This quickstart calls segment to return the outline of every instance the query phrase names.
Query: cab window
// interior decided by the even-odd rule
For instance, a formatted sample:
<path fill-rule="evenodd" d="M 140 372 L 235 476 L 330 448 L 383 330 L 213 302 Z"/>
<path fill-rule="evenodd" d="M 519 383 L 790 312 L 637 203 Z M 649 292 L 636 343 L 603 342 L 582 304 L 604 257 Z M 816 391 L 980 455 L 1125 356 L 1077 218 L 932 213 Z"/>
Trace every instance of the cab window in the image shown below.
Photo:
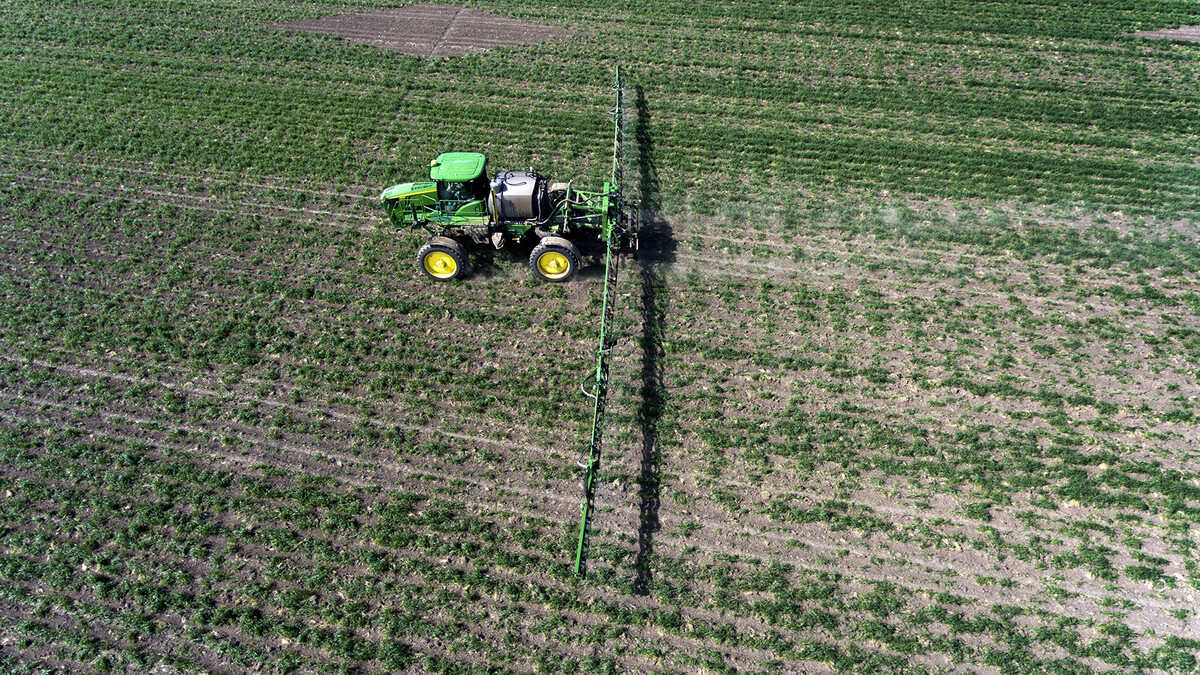
<path fill-rule="evenodd" d="M 465 201 L 486 199 L 490 191 L 490 184 L 484 174 L 470 181 L 460 182 L 438 181 L 439 200 L 446 201 Z"/>
<path fill-rule="evenodd" d="M 438 183 L 439 201 L 463 202 L 474 199 L 474 192 L 470 183 L 466 182 L 457 182 L 441 181 Z"/>

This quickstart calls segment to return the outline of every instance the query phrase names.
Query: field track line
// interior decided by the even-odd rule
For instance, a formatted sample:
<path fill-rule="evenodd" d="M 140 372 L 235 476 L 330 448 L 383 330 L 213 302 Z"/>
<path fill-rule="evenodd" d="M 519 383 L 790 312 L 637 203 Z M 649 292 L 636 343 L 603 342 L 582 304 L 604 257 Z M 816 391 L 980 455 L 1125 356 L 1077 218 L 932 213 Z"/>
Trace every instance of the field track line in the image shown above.
<path fill-rule="evenodd" d="M 166 656 L 181 652 L 186 652 L 191 659 L 204 655 L 203 673 L 234 673 L 239 671 L 213 666 L 222 662 L 212 656 L 220 651 L 202 642 L 182 640 L 182 630 L 187 624 L 186 618 L 172 612 L 161 612 L 155 615 L 155 619 L 176 628 L 178 633 L 155 632 L 155 640 L 146 640 L 137 645 L 141 649 Z M 121 636 L 128 631 L 118 622 L 99 619 L 94 611 L 86 611 L 70 614 L 55 604 L 47 604 L 53 620 L 40 619 L 38 623 L 79 633 L 81 616 L 87 619 L 87 629 L 84 634 L 102 643 L 108 644 L 113 651 L 131 644 Z M 56 654 L 37 651 L 21 658 L 22 651 L 17 643 L 5 641 L 2 646 L 24 661 L 24 665 L 53 666 L 62 668 L 62 672 L 86 672 L 91 669 L 80 667 L 85 663 L 63 658 Z M 112 611 L 121 609 L 121 601 L 101 601 L 93 595 L 80 592 L 56 589 L 56 594 Z M 31 597 L 46 592 L 39 584 L 31 582 L 15 582 L 13 587 L 25 589 Z M 0 600 L 0 611 L 6 615 L 10 608 L 19 607 L 6 600 Z M 155 668 L 151 673 L 179 672 L 174 669 Z M 174 643 L 165 646 L 161 642 Z M 229 627 L 220 627 L 227 632 Z M 173 649 L 177 645 L 183 649 Z"/>
<path fill-rule="evenodd" d="M 480 482 L 467 481 L 485 489 L 485 497 L 474 498 L 464 492 L 456 496 L 456 500 L 464 506 L 485 513 L 499 508 L 516 515 L 521 514 L 543 518 L 548 516 L 545 501 L 556 502 L 566 514 L 558 517 L 570 519 L 578 513 L 579 498 L 552 491 L 527 489 L 517 486 L 495 484 L 495 490 Z M 209 460 L 219 459 L 251 467 L 263 464 L 295 470 L 298 464 L 292 462 L 279 462 L 287 459 L 286 455 L 246 456 L 235 450 L 225 450 L 218 446 L 200 445 L 185 446 L 142 436 L 133 436 L 109 430 L 91 430 L 113 439 L 140 442 Z M 416 473 L 435 475 L 443 479 L 463 479 L 464 474 L 420 465 L 405 465 L 377 461 L 376 465 L 396 475 L 396 482 L 384 483 L 356 478 L 343 472 L 332 474 L 314 469 L 313 473 L 329 477 L 352 487 L 393 489 L 402 486 L 406 476 Z M 20 414 L 0 409 L 0 419 L 15 423 L 64 424 L 63 420 L 36 412 Z M 8 400 L 19 399 L 28 404 L 55 407 L 74 413 L 93 414 L 85 408 L 30 397 L 10 396 Z M 317 458 L 320 453 L 262 440 L 259 444 L 286 452 L 293 449 L 298 454 Z M 98 416 L 106 421 L 144 423 L 147 419 L 112 413 L 102 413 Z M 525 498 L 524 503 L 503 501 L 495 494 L 500 491 Z M 199 434 L 207 430 L 173 424 L 173 428 Z M 300 464 L 300 470 L 312 470 Z M 75 425 L 74 420 L 65 423 Z"/>
<path fill-rule="evenodd" d="M 805 549 L 840 556 L 846 550 L 858 560 L 849 573 L 849 579 L 858 583 L 873 581 L 894 581 L 897 568 L 914 567 L 931 576 L 927 579 L 912 578 L 907 584 L 913 589 L 933 593 L 942 590 L 943 582 L 934 574 L 960 569 L 957 565 L 930 560 L 881 566 L 876 563 L 868 570 L 864 564 L 873 556 L 867 542 L 856 544 L 824 537 L 830 541 L 807 540 Z M 741 532 L 741 537 L 732 537 L 723 531 L 724 537 L 715 541 L 710 540 L 704 549 L 740 556 L 760 556 L 764 550 L 749 550 L 732 543 L 739 540 L 761 539 L 767 551 L 785 550 L 786 543 L 793 537 L 787 535 L 800 533 L 779 534 L 745 526 L 733 521 L 720 523 L 720 527 L 727 528 L 732 525 Z M 458 496 L 464 507 L 472 507 L 485 513 L 499 507 L 513 510 L 513 516 L 519 513 L 544 517 L 547 513 L 536 505 L 507 502 L 498 502 L 494 499 L 474 499 L 466 497 L 465 493 Z M 962 588 L 960 592 L 984 603 L 996 603 L 1011 602 L 1014 592 L 996 588 L 997 595 L 987 593 L 988 587 L 981 587 L 970 592 Z M 1066 603 L 1061 603 L 1064 611 L 1097 611 L 1102 594 L 1081 589 L 1080 600 L 1071 604 L 1076 607 L 1068 607 Z M 574 512 L 575 500 L 544 491 L 532 492 L 528 490 L 500 488 L 530 496 L 530 503 L 539 497 L 561 503 L 568 512 L 567 518 Z M 1031 562 L 1025 574 L 1016 573 L 1015 577 L 1024 590 L 1034 596 L 1043 590 L 1035 581 L 1041 577 Z M 1141 609 L 1144 613 L 1152 610 L 1165 611 L 1179 606 L 1179 602 L 1173 602 L 1163 595 L 1160 600 L 1143 601 Z M 795 565 L 806 571 L 820 570 L 834 563 L 806 559 L 785 559 L 781 561 Z M 214 455 L 249 464 L 250 460 L 218 452 Z M 627 516 L 633 509 L 614 506 L 604 509 L 615 513 L 626 512 Z M 447 478 L 460 477 L 461 473 L 448 473 L 437 471 Z M 893 559 L 904 559 L 904 551 L 894 551 Z M 607 528 L 599 534 L 608 541 L 611 533 Z M 18 416 L 0 413 L 3 418 L 21 420 Z M 838 565 L 837 570 L 846 570 L 846 565 Z M 128 438 L 128 440 L 145 440 L 140 438 Z M 47 401 L 51 405 L 66 407 Z M 357 481 L 345 480 L 353 485 Z M 79 412 L 89 412 L 78 407 Z"/>
<path fill-rule="evenodd" d="M 158 172 L 136 167 L 135 165 L 108 165 L 73 162 L 66 163 L 43 157 L 24 155 L 19 160 L 46 165 L 54 165 L 68 167 L 77 167 L 110 173 L 126 172 L 139 175 L 163 179 L 177 183 L 195 182 L 212 183 L 232 183 L 241 188 L 254 188 L 264 190 L 279 190 L 293 192 L 313 192 L 325 196 L 340 196 L 356 199 L 360 199 L 377 196 L 374 189 L 366 186 L 360 186 L 363 192 L 355 193 L 325 190 L 317 186 L 307 189 L 302 185 L 283 183 L 276 185 L 246 181 L 234 176 L 227 178 L 190 174 L 178 174 Z M 64 153 L 52 153 L 57 158 L 68 158 L 72 156 Z"/>
<path fill-rule="evenodd" d="M 165 203 L 177 208 L 213 212 L 260 215 L 266 217 L 278 216 L 282 212 L 312 216 L 309 222 L 322 222 L 320 216 L 327 216 L 337 220 L 354 220 L 369 224 L 365 229 L 376 229 L 379 218 L 349 211 L 339 212 L 277 204 L 264 205 L 260 202 L 223 200 L 218 197 L 198 194 L 186 194 L 124 186 L 113 188 L 90 189 L 85 185 L 71 181 L 47 179 L 36 179 L 46 187 L 30 182 L 23 183 L 33 188 L 46 190 L 55 194 L 91 197 L 103 192 L 115 196 L 131 195 L 165 197 L 171 201 L 137 200 L 156 204 Z"/>
<path fill-rule="evenodd" d="M 316 415 L 326 415 L 344 422 L 356 423 L 370 418 L 356 416 L 331 410 L 305 407 L 281 402 L 236 395 L 232 392 L 222 392 L 198 386 L 177 384 L 160 380 L 97 370 L 88 367 L 65 364 L 55 364 L 38 360 L 29 360 L 7 355 L 0 355 L 0 360 L 17 365 L 34 365 L 50 371 L 60 370 L 88 377 L 109 379 L 136 384 L 147 384 L 174 391 L 189 392 L 218 399 L 229 397 L 243 403 L 250 403 L 299 412 L 309 416 Z M 409 425 L 393 422 L 394 425 L 409 431 L 432 433 L 451 438 L 512 449 L 535 450 L 547 455 L 551 452 L 548 448 L 535 447 L 530 444 L 483 437 L 419 425 Z M 260 383 L 252 380 L 251 384 Z"/>
<path fill-rule="evenodd" d="M 456 497 L 463 506 L 472 506 L 485 512 L 496 508 L 509 509 L 543 518 L 547 515 L 545 511 L 532 507 L 523 507 L 490 499 L 470 498 L 466 491 Z M 854 582 L 887 581 L 894 579 L 894 573 L 888 573 L 886 569 L 873 573 L 866 573 L 860 569 L 856 569 L 849 575 Z M 752 555 L 756 552 L 716 542 L 709 542 L 705 549 L 710 553 L 718 552 L 740 556 Z M 32 422 L 57 423 L 56 419 L 39 415 L 29 417 L 0 410 L 0 418 L 13 422 Z M 835 543 L 808 543 L 805 550 L 816 550 L 832 555 L 849 546 Z M 231 456 L 214 448 L 206 448 L 202 452 L 214 456 L 221 456 L 241 464 L 263 464 L 253 458 Z M 755 532 L 754 536 L 764 539 L 775 539 L 774 547 L 784 551 L 785 536 L 772 532 Z M 910 583 L 912 587 L 937 593 L 938 585 L 936 578 L 925 585 L 914 578 Z M 577 507 L 577 500 L 560 495 L 543 493 L 538 496 L 546 496 L 555 501 L 567 503 L 569 507 Z M 153 445 L 193 454 L 197 450 L 188 450 L 179 446 L 154 440 Z M 800 561 L 798 566 L 805 570 L 821 570 L 823 565 L 807 561 Z M 360 487 L 375 487 L 375 484 L 351 480 L 337 476 L 346 483 Z M 870 550 L 859 552 L 850 552 L 852 556 L 859 557 L 863 563 L 869 558 Z M 129 440 L 146 440 L 102 432 L 107 436 Z M 45 405 L 56 405 L 65 409 L 73 408 L 78 412 L 87 412 L 82 409 L 46 402 Z M 130 419 L 129 416 L 105 415 L 106 419 L 119 418 Z M 987 602 L 999 602 L 1003 597 L 986 598 Z M 654 606 L 651 601 L 643 601 L 642 607 Z M 42 401 L 25 398 L 28 402 L 38 404 Z M 940 569 L 954 569 L 949 564 Z M 600 535 L 607 539 L 606 532 L 601 531 Z M 391 551 L 380 546 L 377 550 Z M 556 582 L 554 587 L 565 588 Z M 793 560 L 784 560 L 790 563 L 798 562 Z M 936 565 L 924 565 L 924 567 L 936 567 Z M 633 509 L 625 509 L 632 514 Z M 573 513 L 576 508 L 569 508 Z"/>
<path fill-rule="evenodd" d="M 171 424 L 166 426 L 210 439 L 221 434 L 235 437 L 241 441 L 276 450 L 283 454 L 269 454 L 249 457 L 238 452 L 224 450 L 219 447 L 205 446 L 202 451 L 211 456 L 218 456 L 229 461 L 252 466 L 258 464 L 278 465 L 278 459 L 287 459 L 290 453 L 318 461 L 338 461 L 347 469 L 381 469 L 393 475 L 398 483 L 413 473 L 431 474 L 447 480 L 456 479 L 464 480 L 464 472 L 418 464 L 399 463 L 376 457 L 362 457 L 266 438 L 255 438 L 233 430 L 217 430 L 182 424 Z M 21 401 L 28 405 L 57 408 L 117 423 L 124 422 L 140 425 L 164 423 L 144 416 L 129 412 L 96 412 L 82 406 L 31 396 L 9 393 L 9 401 Z M 578 497 L 541 489 L 532 489 L 506 483 L 495 482 L 490 486 L 473 477 L 477 486 L 512 493 L 533 502 L 539 499 L 561 503 L 573 514 L 578 508 Z M 383 484 L 350 475 L 343 471 L 330 476 L 355 487 L 394 487 L 396 483 Z M 183 452 L 196 452 L 179 445 L 153 439 L 154 444 Z M 0 410 L 0 418 L 16 421 L 34 421 L 33 419 Z M 483 508 L 495 507 L 499 503 L 494 499 L 478 501 L 478 505 Z M 48 424 L 63 422 L 51 416 L 33 414 Z M 113 433 L 106 435 L 144 442 L 149 439 Z M 608 507 L 625 515 L 634 515 L 634 508 Z M 545 511 L 529 507 L 532 515 L 545 515 Z M 323 475 L 330 475 L 322 471 L 315 471 Z M 303 470 L 312 470 L 300 464 Z M 297 463 L 303 460 L 293 459 Z"/>
<path fill-rule="evenodd" d="M 652 625 L 626 625 L 623 639 L 628 639 L 630 633 L 643 635 L 670 644 L 681 652 L 695 654 L 710 645 L 709 638 L 702 636 L 672 634 Z M 690 610 L 689 619 L 709 622 L 715 625 L 735 625 L 740 630 L 760 631 L 772 628 L 762 618 L 743 616 L 725 617 L 720 610 L 685 608 Z M 504 582 L 522 582 L 549 590 L 579 592 L 579 589 L 540 574 L 521 574 L 499 568 L 488 568 L 488 578 Z M 435 638 L 411 636 L 405 641 L 420 653 L 441 655 L 463 662 L 479 664 L 491 663 L 485 658 L 460 652 L 449 652 L 437 646 Z M 541 620 L 564 615 L 563 611 L 552 609 L 537 600 L 513 600 L 499 606 L 520 607 L 524 613 Z M 595 629 L 610 625 L 611 619 L 597 611 L 585 612 L 565 610 L 576 628 Z M 235 642 L 270 647 L 276 646 L 269 638 L 258 638 L 238 632 L 233 626 L 213 626 L 208 628 Z M 565 649 L 568 656 L 572 645 L 541 634 L 524 635 L 523 647 L 535 642 L 542 647 Z M 59 592 L 64 595 L 110 609 L 120 608 L 120 602 L 101 601 L 91 594 L 77 591 Z M 612 599 L 609 592 L 604 591 L 596 595 L 607 596 L 615 604 L 633 604 L 640 609 L 654 609 L 660 604 L 640 598 L 623 597 L 618 601 Z M 775 652 L 762 648 L 745 648 L 739 654 L 740 658 L 765 660 L 778 657 Z M 621 660 L 628 666 L 631 662 L 640 665 L 624 672 L 644 672 L 647 661 L 654 662 L 654 657 L 645 657 L 634 653 L 622 655 Z M 822 662 L 795 659 L 792 663 L 805 664 L 805 673 L 822 674 L 835 672 Z M 159 615 L 178 629 L 186 628 L 189 618 L 175 612 Z M 307 616 L 305 624 L 334 631 L 339 626 L 317 616 Z M 495 644 L 503 642 L 504 633 L 481 629 L 472 632 Z M 471 629 L 453 618 L 438 616 L 432 622 L 442 626 Z M 408 574 L 403 577 L 409 584 L 424 584 L 425 578 L 419 574 Z M 322 648 L 301 646 L 310 655 L 326 656 Z M 460 571 L 472 571 L 469 566 L 443 562 L 443 566 Z M 72 626 L 79 618 L 67 614 L 58 608 L 52 608 L 55 614 L 69 619 Z M 17 584 L 33 591 L 38 587 L 30 581 Z M 399 606 L 395 601 L 381 602 L 379 608 Z M 237 607 L 237 602 L 226 601 L 222 606 Z M 96 617 L 88 615 L 88 620 L 96 626 Z M 109 630 L 107 636 L 119 634 L 120 630 Z M 292 555 L 263 549 L 293 559 Z M 393 549 L 380 548 L 384 552 L 401 553 Z M 115 627 L 119 625 L 104 623 L 99 625 Z M 274 612 L 266 612 L 271 616 L 280 616 Z M 405 561 L 413 558 L 397 556 Z"/>
<path fill-rule="evenodd" d="M 836 281 L 842 284 L 860 278 L 874 278 L 870 275 L 848 277 L 844 270 L 828 266 L 816 267 L 811 264 L 793 263 L 780 257 L 742 259 L 732 256 L 723 258 L 691 253 L 676 253 L 673 260 L 655 260 L 652 254 L 648 256 L 649 263 L 679 276 L 684 275 L 687 263 L 694 263 L 691 268 L 708 278 L 729 277 L 757 281 L 764 279 L 763 272 L 770 272 L 776 277 L 796 275 L 796 281 Z M 985 301 L 1007 304 L 1007 297 L 1012 293 L 975 288 L 968 295 L 948 280 L 941 284 L 908 281 L 904 278 L 903 271 L 897 271 L 897 278 L 883 280 L 879 287 L 885 299 L 896 301 L 910 300 L 916 290 L 927 288 L 931 296 L 941 293 L 954 293 L 959 301 L 981 304 Z M 1094 305 L 1093 314 L 1104 315 L 1105 299 L 1091 296 L 1088 301 L 1078 299 L 1073 296 L 1060 295 L 1049 299 L 1057 303 L 1070 302 L 1078 309 L 1088 305 Z M 1039 271 L 1049 280 L 1059 279 L 1067 266 L 1047 264 Z M 1045 302 L 1046 298 L 1022 290 L 1017 295 L 1027 302 Z M 1102 285 L 1097 281 L 1096 288 L 1104 288 L 1111 284 Z M 897 287 L 907 287 L 907 292 L 899 291 Z M 1058 270 L 1059 276 L 1053 276 Z"/>
<path fill-rule="evenodd" d="M 835 555 L 846 549 L 860 561 L 850 573 L 854 580 L 892 581 L 895 576 L 894 569 L 906 565 L 896 565 L 868 570 L 862 568 L 878 550 L 866 541 L 854 544 L 831 535 L 822 536 L 820 541 L 804 538 L 804 533 L 770 531 L 726 519 L 722 515 L 722 520 L 706 519 L 707 524 L 721 529 L 726 536 L 707 542 L 706 550 L 741 556 L 759 555 L 763 552 L 733 545 L 735 532 L 743 540 L 761 540 L 769 550 L 786 551 L 789 542 L 800 537 L 806 546 L 799 550 Z M 546 490 L 496 484 L 495 488 L 525 497 L 530 504 L 501 502 L 494 498 L 470 498 L 465 491 L 457 496 L 461 503 L 486 511 L 499 507 L 545 518 L 546 510 L 532 503 L 539 499 L 558 503 L 571 517 L 577 509 L 578 498 Z M 331 452 L 324 453 L 290 443 L 246 438 L 241 434 L 232 434 L 242 440 L 313 458 L 339 459 L 345 464 L 362 463 L 364 459 Z M 403 479 L 407 474 L 424 472 L 448 479 L 462 479 L 463 474 L 429 467 L 406 465 L 383 461 L 373 463 Z M 274 455 L 250 458 L 209 446 L 200 451 L 241 464 L 273 464 Z M 1015 574 L 1016 583 L 1035 594 L 1042 590 L 1036 566 L 1030 562 L 1028 574 Z M 94 412 L 82 407 L 33 397 L 13 396 L 30 404 L 50 406 L 94 416 Z M 909 564 L 924 570 L 950 571 L 959 569 L 960 565 L 927 559 Z M 614 504 L 602 507 L 605 511 L 635 521 L 638 513 L 634 507 Z M 1011 600 L 1012 589 L 997 589 L 994 595 L 973 595 L 978 601 L 993 603 Z M 939 592 L 941 581 L 932 577 L 927 583 L 915 578 L 908 582 L 914 589 Z M 140 423 L 156 422 L 129 414 L 101 413 L 102 419 Z M 357 487 L 389 487 L 342 474 L 335 474 L 338 480 Z M 806 557 L 802 559 L 785 558 L 781 560 L 807 570 L 822 569 L 823 565 Z M 182 430 L 206 436 L 221 432 L 183 425 L 171 425 Z M 0 417 L 15 422 L 36 420 L 28 417 L 0 411 Z M 1165 610 L 1179 605 L 1164 597 L 1162 602 L 1151 603 Z M 1083 592 L 1079 597 L 1098 602 L 1104 595 Z M 47 423 L 59 423 L 54 418 L 36 415 Z M 156 439 L 153 443 L 162 447 L 173 447 Z M 146 442 L 144 438 L 124 437 L 128 440 Z M 193 453 L 197 451 L 176 447 L 174 449 Z M 896 550 L 896 556 L 904 556 L 904 551 Z"/>
<path fill-rule="evenodd" d="M 428 57 L 432 58 L 438 55 L 437 53 L 452 30 L 459 16 L 466 7 L 470 0 L 466 0 L 462 5 L 457 8 L 455 12 L 451 17 L 439 38 L 434 43 L 429 52 Z"/>
<path fill-rule="evenodd" d="M 294 411 L 310 417 L 324 415 L 352 425 L 371 418 L 317 408 L 294 405 L 283 402 L 239 396 L 232 392 L 221 392 L 201 386 L 178 384 L 161 380 L 108 372 L 82 366 L 55 364 L 38 360 L 27 360 L 11 356 L 0 356 L 0 360 L 19 365 L 34 365 L 52 372 L 59 370 L 87 377 L 109 379 L 136 384 L 148 384 L 169 390 L 197 394 L 216 399 L 231 398 L 242 403 L 262 405 L 278 409 Z M 431 433 L 459 440 L 521 451 L 538 451 L 543 456 L 549 456 L 550 450 L 534 447 L 529 444 L 488 438 L 417 425 L 404 425 L 397 422 L 396 426 L 419 433 Z M 923 513 L 917 509 L 885 504 L 877 504 L 871 507 L 873 511 L 914 520 L 919 522 Z M 968 528 L 978 525 L 974 520 L 945 512 L 941 517 L 960 527 Z M 341 460 L 346 463 L 360 463 L 364 460 L 342 455 Z M 1002 527 L 1008 534 L 1019 534 L 1024 530 Z M 446 472 L 442 478 L 452 478 L 458 475 Z M 438 473 L 433 467 L 428 467 L 429 473 Z M 1178 468 L 1183 470 L 1189 467 L 1181 463 Z M 396 474 L 404 473 L 397 469 Z M 531 498 L 534 493 L 527 493 Z"/>

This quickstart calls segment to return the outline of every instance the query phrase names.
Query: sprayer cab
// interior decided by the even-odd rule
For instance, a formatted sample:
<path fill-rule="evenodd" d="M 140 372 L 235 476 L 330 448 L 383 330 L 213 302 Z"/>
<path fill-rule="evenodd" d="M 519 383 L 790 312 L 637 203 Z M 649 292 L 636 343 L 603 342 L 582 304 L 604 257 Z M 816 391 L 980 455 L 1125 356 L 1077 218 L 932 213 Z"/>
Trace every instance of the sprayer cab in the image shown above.
<path fill-rule="evenodd" d="M 486 172 L 487 157 L 479 153 L 456 153 L 442 153 L 430 163 L 430 179 L 435 182 L 439 201 L 452 202 L 465 202 L 475 200 L 486 200 L 489 188 Z"/>

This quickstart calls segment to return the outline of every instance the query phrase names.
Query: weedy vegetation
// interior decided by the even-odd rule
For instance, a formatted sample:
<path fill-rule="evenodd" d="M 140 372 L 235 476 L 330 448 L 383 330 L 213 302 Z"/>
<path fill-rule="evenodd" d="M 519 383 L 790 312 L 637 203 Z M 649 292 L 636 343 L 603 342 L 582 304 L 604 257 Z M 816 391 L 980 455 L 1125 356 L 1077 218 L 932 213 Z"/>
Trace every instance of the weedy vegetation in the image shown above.
<path fill-rule="evenodd" d="M 1129 37 L 1128 33 L 1200 23 L 1194 2 L 833 2 L 620 3 L 483 0 L 471 8 L 572 30 L 570 37 L 460 57 L 422 59 L 272 25 L 382 7 L 377 2 L 0 2 L 0 352 L 0 665 L 12 672 L 506 672 L 1193 673 L 1200 667 L 1195 595 L 1200 587 L 1200 242 L 1197 233 L 1200 55 L 1196 44 Z M 577 387 L 593 361 L 601 272 L 553 288 L 528 280 L 521 251 L 475 252 L 469 279 L 432 285 L 411 264 L 420 240 L 389 229 L 375 200 L 381 186 L 419 177 L 436 150 L 481 150 L 496 167 L 528 167 L 593 188 L 608 160 L 611 66 L 628 69 L 627 192 L 647 213 L 641 256 L 623 261 L 607 438 L 587 581 L 570 573 L 590 409 Z"/>

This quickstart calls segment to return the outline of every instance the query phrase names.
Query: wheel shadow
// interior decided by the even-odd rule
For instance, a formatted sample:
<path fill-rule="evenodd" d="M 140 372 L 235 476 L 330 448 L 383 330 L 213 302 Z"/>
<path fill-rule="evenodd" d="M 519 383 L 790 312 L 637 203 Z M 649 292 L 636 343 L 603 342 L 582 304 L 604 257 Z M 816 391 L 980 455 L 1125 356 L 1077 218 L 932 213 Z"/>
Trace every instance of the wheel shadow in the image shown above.
<path fill-rule="evenodd" d="M 670 223 L 660 216 L 661 203 L 660 186 L 655 157 L 655 143 L 650 127 L 650 113 L 642 86 L 636 86 L 634 128 L 637 156 L 632 164 L 638 174 L 633 197 L 639 206 L 639 248 L 636 268 L 640 275 L 641 317 L 641 381 L 640 402 L 636 415 L 642 441 L 638 481 L 639 521 L 633 593 L 647 596 L 653 579 L 653 553 L 655 536 L 661 527 L 659 516 L 661 493 L 660 469 L 662 461 L 660 442 L 660 425 L 668 398 L 664 383 L 664 320 L 668 306 L 665 267 L 675 260 L 675 243 Z"/>
<path fill-rule="evenodd" d="M 605 278 L 605 258 L 607 250 L 607 244 L 602 238 L 599 230 L 583 229 L 572 232 L 570 238 L 582 255 L 581 266 L 575 278 L 583 280 Z"/>

